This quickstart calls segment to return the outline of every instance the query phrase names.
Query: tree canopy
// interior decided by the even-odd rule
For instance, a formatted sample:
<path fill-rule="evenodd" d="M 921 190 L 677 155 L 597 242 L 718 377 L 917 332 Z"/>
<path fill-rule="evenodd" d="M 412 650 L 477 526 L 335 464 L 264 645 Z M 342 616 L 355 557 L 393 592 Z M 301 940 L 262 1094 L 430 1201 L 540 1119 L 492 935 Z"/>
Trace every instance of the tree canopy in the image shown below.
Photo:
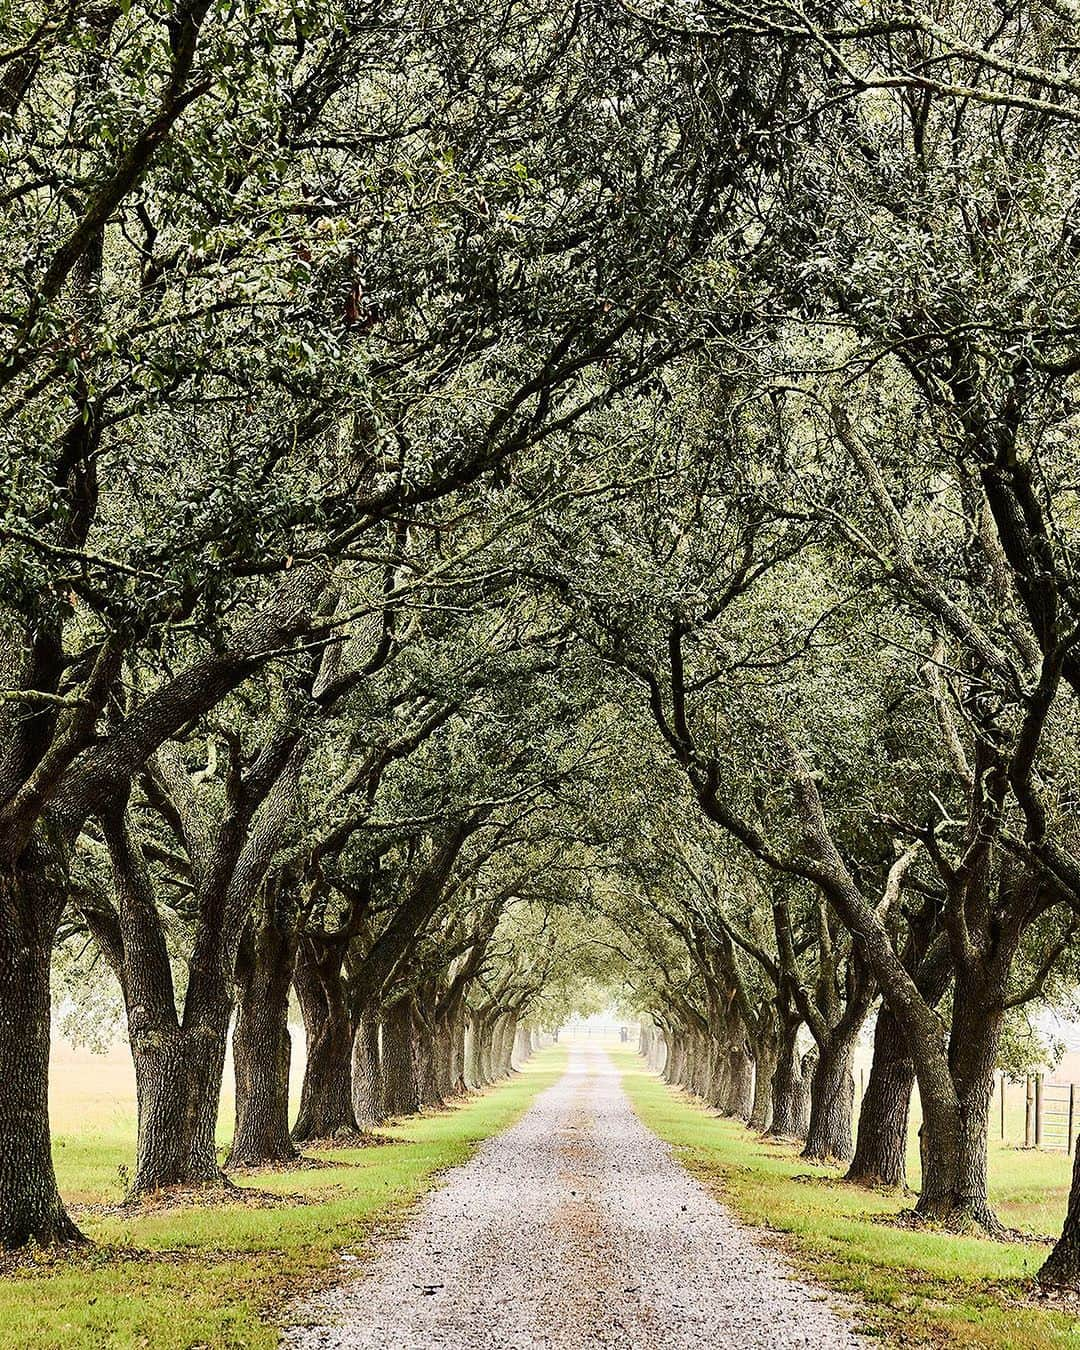
<path fill-rule="evenodd" d="M 205 0 L 0 3 L 0 420 L 0 1066 L 12 1090 L 0 1109 L 0 1242 L 79 1241 L 53 1177 L 46 1101 L 52 974 L 92 1011 L 121 1000 L 139 1088 L 139 1139 L 132 1193 L 222 1182 L 213 1133 L 230 1036 L 238 1093 L 231 1165 L 292 1158 L 305 1142 L 355 1133 L 508 1072 L 540 1031 L 610 999 L 636 1020 L 653 1066 L 756 1129 L 805 1139 L 806 1156 L 843 1160 L 855 1182 L 903 1185 L 909 1100 L 919 1086 L 924 1166 L 916 1217 L 1003 1234 L 986 1196 L 987 1117 L 994 1069 L 1025 1064 L 1028 1009 L 1070 1006 L 1080 971 L 1080 595 L 1075 468 L 1080 289 L 1075 163 L 1080 107 L 1074 16 L 1056 3 L 832 6 L 470 0 L 458 6 Z M 1080 1275 L 1080 1180 L 1044 1281 L 1074 1285 Z M 289 999 L 305 1022 L 306 1068 L 299 1120 L 288 1115 Z M 854 1139 L 852 1053 L 872 1025 L 874 1063 Z"/>

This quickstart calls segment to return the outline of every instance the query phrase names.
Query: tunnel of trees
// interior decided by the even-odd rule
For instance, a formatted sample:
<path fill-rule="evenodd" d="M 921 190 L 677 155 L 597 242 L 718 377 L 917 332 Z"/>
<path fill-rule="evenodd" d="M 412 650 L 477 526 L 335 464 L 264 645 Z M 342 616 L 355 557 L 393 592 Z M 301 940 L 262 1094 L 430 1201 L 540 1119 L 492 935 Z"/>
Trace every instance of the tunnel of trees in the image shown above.
<path fill-rule="evenodd" d="M 1033 1010 L 1068 1000 L 1080 979 L 1080 487 L 1080 211 L 1075 182 L 1080 86 L 1074 17 L 1058 3 L 800 6 L 469 0 L 452 8 L 328 0 L 32 0 L 0 9 L 0 461 L 0 1079 L 0 1246 L 81 1241 L 54 1180 L 47 1100 L 53 974 L 107 990 L 123 1009 L 139 1095 L 132 1194 L 226 1184 L 229 1169 L 284 1159 L 506 1076 L 590 989 L 614 988 L 653 1067 L 755 1130 L 803 1140 L 807 1157 L 843 1161 L 852 1184 L 902 1186 L 912 1091 L 922 1104 L 920 1219 L 1004 1235 L 986 1197 L 992 1075 Z M 1080 1169 L 1063 1234 L 1040 1274 L 1047 1284 L 1080 1286 Z M 213 1131 L 225 1072 L 236 1075 L 236 1135 L 223 1173 Z M 300 1117 L 289 1117 L 290 999 L 305 1024 Z M 854 1138 L 852 1053 L 872 1026 L 873 1062 Z"/>

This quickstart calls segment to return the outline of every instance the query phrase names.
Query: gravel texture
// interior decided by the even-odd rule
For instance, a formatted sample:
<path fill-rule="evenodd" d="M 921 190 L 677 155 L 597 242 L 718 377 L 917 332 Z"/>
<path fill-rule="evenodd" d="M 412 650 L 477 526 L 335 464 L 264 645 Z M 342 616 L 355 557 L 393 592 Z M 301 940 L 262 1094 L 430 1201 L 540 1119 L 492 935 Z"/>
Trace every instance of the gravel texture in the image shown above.
<path fill-rule="evenodd" d="M 537 1099 L 517 1126 L 483 1143 L 469 1162 L 450 1173 L 444 1186 L 427 1197 L 404 1236 L 387 1242 L 363 1276 L 293 1307 L 282 1344 L 294 1350 L 522 1350 L 533 1347 L 618 1347 L 625 1350 L 697 1350 L 712 1346 L 756 1350 L 800 1347 L 853 1349 L 865 1345 L 817 1291 L 790 1278 L 780 1257 L 763 1247 L 681 1168 L 670 1149 L 636 1119 L 609 1058 L 596 1048 L 574 1046 L 566 1075 Z"/>

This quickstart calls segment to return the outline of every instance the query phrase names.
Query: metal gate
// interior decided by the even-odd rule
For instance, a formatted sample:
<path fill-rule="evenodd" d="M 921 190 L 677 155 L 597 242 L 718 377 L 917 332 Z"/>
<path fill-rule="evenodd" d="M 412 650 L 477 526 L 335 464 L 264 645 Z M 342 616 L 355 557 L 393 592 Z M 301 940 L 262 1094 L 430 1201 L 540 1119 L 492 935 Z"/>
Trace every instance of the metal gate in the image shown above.
<path fill-rule="evenodd" d="M 1076 1100 L 1076 1084 L 1041 1083 L 1041 1078 L 1036 1080 L 1036 1094 L 1039 1099 L 1036 1104 L 1036 1146 L 1048 1149 L 1058 1149 L 1071 1154 L 1074 1135 Z"/>

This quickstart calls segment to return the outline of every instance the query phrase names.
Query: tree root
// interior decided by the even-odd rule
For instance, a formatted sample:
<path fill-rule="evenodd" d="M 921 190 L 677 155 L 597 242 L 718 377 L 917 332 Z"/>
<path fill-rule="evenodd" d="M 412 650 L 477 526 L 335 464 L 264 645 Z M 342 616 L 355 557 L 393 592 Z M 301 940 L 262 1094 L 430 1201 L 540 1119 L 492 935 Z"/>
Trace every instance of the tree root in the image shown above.
<path fill-rule="evenodd" d="M 330 1137 L 301 1140 L 303 1149 L 313 1151 L 323 1151 L 364 1148 L 369 1147 L 400 1144 L 401 1140 L 373 1131 L 350 1131 L 341 1131 Z"/>
<path fill-rule="evenodd" d="M 239 1205 L 254 1208 L 273 1208 L 285 1205 L 304 1205 L 312 1202 L 307 1197 L 300 1195 L 285 1195 L 245 1186 L 238 1186 L 223 1176 L 220 1182 L 194 1186 L 181 1184 L 128 1195 L 118 1204 L 95 1204 L 80 1206 L 78 1212 L 104 1216 L 149 1214 L 196 1208 L 213 1208 Z"/>
<path fill-rule="evenodd" d="M 1020 1242 L 1024 1243 L 1041 1242 L 1045 1240 L 1019 1230 L 1007 1228 L 990 1210 L 980 1211 L 962 1208 L 941 1212 L 927 1213 L 921 1212 L 916 1208 L 904 1210 L 894 1215 L 876 1216 L 875 1221 L 886 1225 L 922 1231 L 936 1231 L 954 1235 L 983 1237 L 1002 1242 Z"/>
<path fill-rule="evenodd" d="M 339 1161 L 331 1159 L 312 1157 L 297 1152 L 290 1160 L 266 1161 L 255 1163 L 226 1161 L 226 1169 L 234 1175 L 244 1176 L 324 1169 L 331 1169 L 342 1165 Z"/>

